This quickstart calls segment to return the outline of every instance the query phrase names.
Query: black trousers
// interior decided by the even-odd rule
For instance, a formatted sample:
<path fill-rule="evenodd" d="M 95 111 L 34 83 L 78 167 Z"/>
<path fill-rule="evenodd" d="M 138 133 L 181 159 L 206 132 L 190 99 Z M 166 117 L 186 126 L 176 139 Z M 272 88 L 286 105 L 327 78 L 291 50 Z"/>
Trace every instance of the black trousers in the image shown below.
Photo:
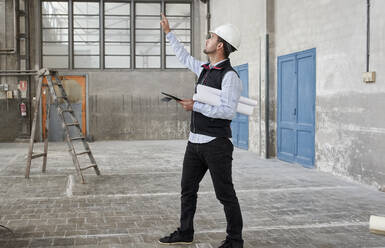
<path fill-rule="evenodd" d="M 243 224 L 241 211 L 232 181 L 232 161 L 233 145 L 229 139 L 225 138 L 217 138 L 210 142 L 203 144 L 197 144 L 188 142 L 184 158 L 181 185 L 181 207 L 180 230 L 185 236 L 193 236 L 194 233 L 193 220 L 196 209 L 197 199 L 197 193 L 199 189 L 199 184 L 208 169 L 209 170 L 217 198 L 223 206 L 227 222 L 227 239 L 229 239 L 234 243 L 234 247 L 243 247 L 242 230 Z"/>

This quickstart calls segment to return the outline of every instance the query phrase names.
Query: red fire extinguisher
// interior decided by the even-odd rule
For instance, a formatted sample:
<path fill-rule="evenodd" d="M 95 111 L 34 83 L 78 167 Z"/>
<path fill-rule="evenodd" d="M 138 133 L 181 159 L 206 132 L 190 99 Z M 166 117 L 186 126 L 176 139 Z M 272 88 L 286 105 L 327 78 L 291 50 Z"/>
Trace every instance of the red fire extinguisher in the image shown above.
<path fill-rule="evenodd" d="M 27 116 L 26 104 L 23 102 L 20 104 L 20 110 L 22 118 L 23 117 Z"/>

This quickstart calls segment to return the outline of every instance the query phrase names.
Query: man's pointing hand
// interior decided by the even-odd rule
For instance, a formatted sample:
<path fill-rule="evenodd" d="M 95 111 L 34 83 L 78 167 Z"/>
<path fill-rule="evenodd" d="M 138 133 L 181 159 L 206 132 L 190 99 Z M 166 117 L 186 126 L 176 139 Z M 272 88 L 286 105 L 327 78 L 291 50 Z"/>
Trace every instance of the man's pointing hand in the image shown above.
<path fill-rule="evenodd" d="M 168 20 L 164 14 L 162 13 L 161 12 L 162 19 L 160 23 L 162 27 L 164 32 L 166 33 L 164 34 L 168 34 L 170 32 L 170 28 L 169 25 Z"/>

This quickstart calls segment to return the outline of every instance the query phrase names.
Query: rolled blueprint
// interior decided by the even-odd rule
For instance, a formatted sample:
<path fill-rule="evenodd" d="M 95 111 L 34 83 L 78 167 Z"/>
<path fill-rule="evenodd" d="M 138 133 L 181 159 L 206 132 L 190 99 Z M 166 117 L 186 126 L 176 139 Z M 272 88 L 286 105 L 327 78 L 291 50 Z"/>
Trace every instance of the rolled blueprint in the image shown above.
<path fill-rule="evenodd" d="M 243 114 L 247 115 L 251 115 L 253 112 L 254 108 L 255 107 L 250 105 L 244 104 L 239 102 L 237 108 L 237 112 Z"/>
<path fill-rule="evenodd" d="M 204 93 L 210 93 L 219 96 L 221 95 L 221 90 L 211 87 L 210 87 L 203 85 L 199 84 L 197 87 L 197 94 Z M 257 105 L 257 101 L 244 97 L 241 96 L 239 100 L 240 103 L 243 103 L 248 105 L 255 106 Z"/>
<path fill-rule="evenodd" d="M 244 104 L 252 106 L 256 106 L 257 105 L 257 101 L 244 97 L 241 96 L 239 100 L 239 102 Z"/>
<path fill-rule="evenodd" d="M 197 93 L 193 95 L 193 100 L 196 101 L 208 104 L 214 106 L 219 106 L 221 103 L 220 97 L 221 93 L 221 90 L 206 86 L 202 85 L 198 85 L 197 88 Z M 237 112 L 243 114 L 247 115 L 251 115 L 253 112 L 254 108 L 257 104 L 257 101 L 248 98 L 242 97 L 241 96 L 237 106 Z"/>
<path fill-rule="evenodd" d="M 369 226 L 370 232 L 374 233 L 379 234 L 385 235 L 385 217 L 371 215 L 370 218 L 369 222 Z"/>
<path fill-rule="evenodd" d="M 214 106 L 219 106 L 221 103 L 220 99 L 220 95 L 216 95 L 208 91 L 200 91 L 193 95 L 193 100 L 196 101 L 208 104 Z"/>

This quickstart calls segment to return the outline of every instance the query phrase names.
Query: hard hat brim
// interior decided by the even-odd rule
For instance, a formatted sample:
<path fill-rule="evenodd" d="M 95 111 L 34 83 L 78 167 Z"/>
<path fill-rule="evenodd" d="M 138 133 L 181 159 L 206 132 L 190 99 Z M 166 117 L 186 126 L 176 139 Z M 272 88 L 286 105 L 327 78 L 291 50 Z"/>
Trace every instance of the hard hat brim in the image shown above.
<path fill-rule="evenodd" d="M 221 39 L 222 39 L 229 43 L 234 49 L 234 51 L 238 51 L 239 48 L 236 47 L 220 36 L 219 35 L 214 32 L 216 31 L 210 30 L 209 33 L 213 33 L 217 35 L 219 37 L 221 37 Z"/>

